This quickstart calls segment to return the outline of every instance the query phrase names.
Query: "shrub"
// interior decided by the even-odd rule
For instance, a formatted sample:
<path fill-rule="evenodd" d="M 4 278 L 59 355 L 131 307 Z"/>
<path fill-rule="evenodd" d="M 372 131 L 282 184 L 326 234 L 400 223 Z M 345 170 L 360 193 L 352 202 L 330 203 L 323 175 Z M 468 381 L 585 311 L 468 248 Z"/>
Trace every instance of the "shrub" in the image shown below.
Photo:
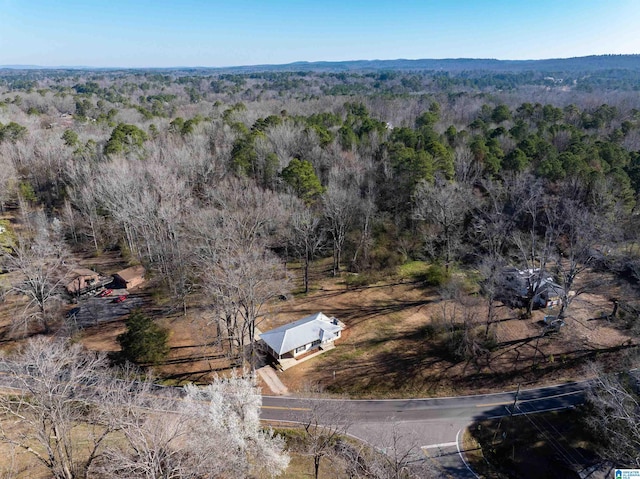
<path fill-rule="evenodd" d="M 345 284 L 348 289 L 355 289 L 367 286 L 380 280 L 377 275 L 370 273 L 362 273 L 358 274 L 350 273 L 345 276 Z"/>
<path fill-rule="evenodd" d="M 437 264 L 433 264 L 422 274 L 421 280 L 428 286 L 438 287 L 443 285 L 450 279 L 450 275 L 444 266 Z"/>
<path fill-rule="evenodd" d="M 139 364 L 156 364 L 164 359 L 168 354 L 170 349 L 167 344 L 169 334 L 169 330 L 158 325 L 150 318 L 146 316 L 139 311 L 133 311 L 125 322 L 127 330 L 118 336 L 117 340 L 121 347 L 120 359 L 127 360 Z"/>

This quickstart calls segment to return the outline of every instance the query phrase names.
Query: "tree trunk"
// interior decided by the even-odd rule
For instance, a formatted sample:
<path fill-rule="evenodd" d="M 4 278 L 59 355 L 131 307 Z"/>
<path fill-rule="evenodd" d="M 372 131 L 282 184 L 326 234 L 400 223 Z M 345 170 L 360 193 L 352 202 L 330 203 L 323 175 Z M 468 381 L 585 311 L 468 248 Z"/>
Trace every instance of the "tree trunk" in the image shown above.
<path fill-rule="evenodd" d="M 485 332 L 485 339 L 487 339 L 489 335 L 489 331 L 490 325 L 493 321 L 494 311 L 494 300 L 493 295 L 491 295 L 488 300 L 488 309 L 486 325 Z"/>
<path fill-rule="evenodd" d="M 314 456 L 314 475 L 315 479 L 318 479 L 319 475 L 319 468 L 320 464 L 321 456 Z"/>
<path fill-rule="evenodd" d="M 334 254 L 333 269 L 332 273 L 334 277 L 338 275 L 340 271 L 341 249 L 336 246 L 334 246 Z"/>
<path fill-rule="evenodd" d="M 304 292 L 308 294 L 309 288 L 309 267 L 310 261 L 308 256 L 306 256 L 304 262 L 304 275 L 303 279 L 304 283 Z"/>

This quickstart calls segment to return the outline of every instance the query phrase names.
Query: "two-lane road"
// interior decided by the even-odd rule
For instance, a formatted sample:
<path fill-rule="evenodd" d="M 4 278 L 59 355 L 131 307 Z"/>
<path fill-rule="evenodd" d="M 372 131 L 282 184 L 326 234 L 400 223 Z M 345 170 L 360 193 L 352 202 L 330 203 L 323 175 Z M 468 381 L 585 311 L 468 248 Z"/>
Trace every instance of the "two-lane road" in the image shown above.
<path fill-rule="evenodd" d="M 441 398 L 374 400 L 313 399 L 263 396 L 262 416 L 264 420 L 280 422 L 302 422 L 312 414 L 319 413 L 318 421 L 322 422 L 322 411 L 331 410 L 331 406 L 341 409 L 350 425 L 349 433 L 382 450 L 387 450 L 392 442 L 401 436 L 403 448 L 414 451 L 416 460 L 424 460 L 428 456 L 436 460 L 445 476 L 459 478 L 476 478 L 474 474 L 465 464 L 460 453 L 460 431 L 475 419 L 517 415 L 569 408 L 584 402 L 586 382 L 574 382 L 549 387 L 490 394 Z M 336 417 L 332 414 L 328 414 L 328 421 Z"/>
<path fill-rule="evenodd" d="M 479 395 L 441 398 L 369 400 L 317 399 L 286 397 L 263 396 L 262 418 L 266 420 L 281 421 L 299 421 L 306 411 L 310 410 L 313 403 L 334 403 L 348 406 L 352 422 L 390 422 L 455 418 L 465 418 L 470 420 L 480 417 L 496 417 L 509 415 L 518 393 L 517 404 L 526 404 L 528 412 L 537 412 L 570 407 L 581 403 L 584 399 L 585 382 L 574 382 L 565 384 L 526 390 Z"/>

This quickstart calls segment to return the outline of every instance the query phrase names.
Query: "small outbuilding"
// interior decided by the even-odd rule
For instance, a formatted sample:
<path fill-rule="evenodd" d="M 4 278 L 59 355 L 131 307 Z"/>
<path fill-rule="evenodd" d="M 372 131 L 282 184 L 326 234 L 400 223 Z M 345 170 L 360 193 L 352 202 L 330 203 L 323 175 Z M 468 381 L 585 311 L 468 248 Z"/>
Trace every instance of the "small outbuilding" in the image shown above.
<path fill-rule="evenodd" d="M 145 281 L 144 276 L 146 272 L 145 268 L 141 265 L 137 265 L 125 269 L 118 272 L 113 276 L 114 282 L 119 288 L 123 288 L 130 289 L 135 287 L 139 285 Z"/>
<path fill-rule="evenodd" d="M 320 312 L 261 334 L 261 338 L 267 347 L 270 354 L 279 360 L 285 358 L 295 358 L 314 349 L 327 349 L 333 346 L 334 341 L 340 337 L 344 326 L 337 318 L 327 316 Z"/>

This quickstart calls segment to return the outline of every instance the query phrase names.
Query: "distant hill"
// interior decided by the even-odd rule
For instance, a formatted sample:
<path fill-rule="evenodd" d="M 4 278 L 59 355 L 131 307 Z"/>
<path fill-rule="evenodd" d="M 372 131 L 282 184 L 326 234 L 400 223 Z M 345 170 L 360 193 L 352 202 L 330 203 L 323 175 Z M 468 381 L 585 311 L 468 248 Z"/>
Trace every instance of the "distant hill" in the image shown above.
<path fill-rule="evenodd" d="M 597 55 L 595 56 L 577 57 L 561 59 L 523 60 L 474 59 L 468 58 L 446 59 L 422 59 L 370 60 L 303 62 L 275 65 L 257 65 L 222 67 L 184 67 L 162 68 L 95 68 L 83 66 L 71 67 L 43 67 L 31 65 L 0 65 L 0 69 L 11 70 L 94 70 L 98 71 L 111 70 L 172 71 L 224 73 L 278 72 L 299 71 L 322 72 L 361 72 L 387 70 L 404 71 L 433 71 L 454 72 L 473 71 L 506 72 L 540 71 L 549 72 L 594 72 L 606 70 L 617 70 L 640 71 L 640 55 Z"/>
<path fill-rule="evenodd" d="M 388 60 L 366 60 L 331 62 L 298 62 L 280 65 L 257 65 L 251 66 L 229 67 L 215 70 L 225 70 L 237 72 L 270 71 L 305 71 L 330 72 L 395 70 L 406 71 L 447 71 L 451 72 L 472 71 L 512 72 L 533 71 L 577 71 L 586 72 L 608 70 L 614 69 L 640 71 L 640 55 L 601 55 L 562 59 L 524 60 L 470 59 L 465 58 L 453 59 L 424 59 L 410 60 L 406 59 Z"/>

